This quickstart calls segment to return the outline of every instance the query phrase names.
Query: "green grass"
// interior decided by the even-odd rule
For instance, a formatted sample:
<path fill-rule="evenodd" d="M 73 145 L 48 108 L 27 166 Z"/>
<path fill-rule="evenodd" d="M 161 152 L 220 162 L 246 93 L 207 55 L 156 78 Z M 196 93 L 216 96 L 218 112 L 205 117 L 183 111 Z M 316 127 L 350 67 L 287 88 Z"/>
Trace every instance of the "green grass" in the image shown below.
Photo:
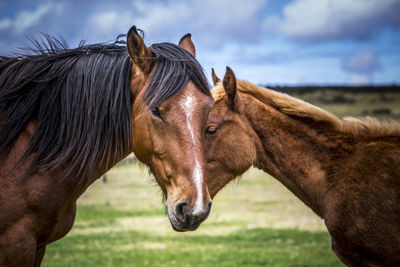
<path fill-rule="evenodd" d="M 337 266 L 338 262 L 331 253 L 327 241 L 329 237 L 325 232 L 314 232 L 295 230 L 280 230 L 257 228 L 258 229 L 239 230 L 227 235 L 215 236 L 204 235 L 192 236 L 181 234 L 177 236 L 165 237 L 133 231 L 113 232 L 107 232 L 88 235 L 71 235 L 49 247 L 47 254 L 46 261 L 50 266 L 266 266 Z"/>
<path fill-rule="evenodd" d="M 281 185 L 269 176 L 253 168 L 245 174 L 240 181 L 227 186 L 215 199 L 211 215 L 196 232 L 178 233 L 173 231 L 165 214 L 160 191 L 146 171 L 135 165 L 114 168 L 108 175 L 108 183 L 95 182 L 79 201 L 76 223 L 70 233 L 62 239 L 48 246 L 42 266 L 261 266 L 342 266 L 330 248 L 330 238 L 324 227 L 323 222 Z"/>

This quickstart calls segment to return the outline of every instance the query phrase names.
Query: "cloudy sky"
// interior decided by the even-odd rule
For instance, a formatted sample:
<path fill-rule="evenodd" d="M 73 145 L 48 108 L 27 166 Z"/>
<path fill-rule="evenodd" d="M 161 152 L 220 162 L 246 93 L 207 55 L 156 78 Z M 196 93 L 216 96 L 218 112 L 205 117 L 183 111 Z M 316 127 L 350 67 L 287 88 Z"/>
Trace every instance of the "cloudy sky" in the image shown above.
<path fill-rule="evenodd" d="M 219 76 L 223 76 L 226 65 L 230 66 L 239 78 L 262 84 L 400 84 L 400 0 L 202 0 L 98 0 L 70 0 L 53 1 L 49 0 L 0 0 L 0 55 L 8 54 L 18 47 L 26 45 L 27 41 L 26 36 L 36 38 L 43 32 L 64 37 L 72 48 L 84 39 L 89 43 L 111 41 L 120 33 L 126 33 L 132 24 L 144 30 L 146 44 L 165 41 L 176 43 L 185 33 L 190 32 L 197 49 L 197 57 L 209 76 L 213 66 Z"/>

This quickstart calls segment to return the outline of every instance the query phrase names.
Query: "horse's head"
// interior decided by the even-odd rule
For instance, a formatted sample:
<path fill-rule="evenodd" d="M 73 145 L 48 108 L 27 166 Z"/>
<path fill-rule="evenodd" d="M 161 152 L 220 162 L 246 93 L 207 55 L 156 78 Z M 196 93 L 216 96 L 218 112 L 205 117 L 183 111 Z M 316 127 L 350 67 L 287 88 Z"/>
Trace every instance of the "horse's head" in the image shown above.
<path fill-rule="evenodd" d="M 146 46 L 134 27 L 129 32 L 127 38 L 127 44 L 130 56 L 133 61 L 131 79 L 131 88 L 134 99 L 132 107 L 133 129 L 131 139 L 132 148 L 138 159 L 149 166 L 164 194 L 169 218 L 174 229 L 178 231 L 195 230 L 208 216 L 211 206 L 211 200 L 205 180 L 204 133 L 209 112 L 213 106 L 213 102 L 207 81 L 201 67 L 194 57 L 195 51 L 190 35 L 186 35 L 181 39 L 179 46 L 167 43 L 155 44 L 149 47 Z"/>
<path fill-rule="evenodd" d="M 228 66 L 223 81 L 220 81 L 212 70 L 214 85 L 213 94 L 215 102 L 214 106 L 208 117 L 205 139 L 207 168 L 208 173 L 207 182 L 209 191 L 212 197 L 228 183 L 236 177 L 244 173 L 256 161 L 257 147 L 255 133 L 245 114 L 244 109 L 251 109 L 252 107 L 246 103 L 246 97 L 237 88 L 236 76 Z"/>

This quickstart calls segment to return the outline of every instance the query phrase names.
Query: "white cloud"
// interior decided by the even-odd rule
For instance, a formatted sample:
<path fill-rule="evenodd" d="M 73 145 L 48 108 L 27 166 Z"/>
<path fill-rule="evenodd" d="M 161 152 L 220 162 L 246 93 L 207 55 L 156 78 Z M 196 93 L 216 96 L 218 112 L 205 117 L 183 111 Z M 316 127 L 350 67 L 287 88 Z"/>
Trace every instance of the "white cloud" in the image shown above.
<path fill-rule="evenodd" d="M 343 59 L 342 64 L 342 69 L 350 74 L 348 81 L 351 84 L 358 85 L 364 84 L 368 84 L 372 83 L 373 79 L 373 74 L 381 69 L 381 65 L 380 60 L 378 56 L 375 52 L 368 50 L 359 50 L 354 53 Z"/>
<path fill-rule="evenodd" d="M 143 1 L 138 1 L 134 3 L 138 13 L 135 20 L 135 24 L 140 25 L 141 28 L 146 29 L 147 32 L 155 32 L 166 31 L 177 26 L 181 23 L 188 20 L 191 15 L 191 10 L 190 3 L 186 2 L 174 1 L 161 2 Z"/>
<path fill-rule="evenodd" d="M 266 4 L 266 0 L 243 1 L 241 0 L 225 0 L 217 1 L 211 0 L 197 1 L 193 0 L 187 1 L 174 0 L 168 1 L 147 1 L 142 0 L 134 2 L 136 11 L 134 23 L 144 29 L 152 35 L 162 36 L 163 38 L 191 32 L 195 34 L 201 34 L 201 39 L 205 45 L 213 46 L 215 42 L 221 43 L 221 41 L 235 39 L 245 43 L 249 39 L 257 37 L 261 26 L 261 15 L 263 8 Z"/>
<path fill-rule="evenodd" d="M 396 0 L 354 0 L 350 1 L 346 0 L 295 0 L 284 7 L 283 12 L 283 17 L 273 16 L 268 17 L 264 22 L 264 29 L 267 31 L 278 32 L 290 38 L 299 40 L 318 41 L 335 40 L 348 38 L 353 39 L 367 39 L 377 32 L 381 31 L 385 26 L 400 27 L 400 1 Z"/>
<path fill-rule="evenodd" d="M 52 6 L 51 4 L 45 4 L 43 5 L 38 7 L 36 10 L 32 11 L 28 11 L 24 10 L 18 13 L 15 19 L 14 24 L 16 31 L 21 32 L 22 32 L 31 26 L 39 22 L 41 18 L 45 15 L 51 10 Z"/>
<path fill-rule="evenodd" d="M 98 27 L 98 30 L 103 31 L 110 31 L 113 27 L 116 22 L 118 22 L 118 16 L 117 12 L 113 11 L 108 11 L 106 12 L 97 14 L 92 17 L 91 18 L 93 24 Z"/>
<path fill-rule="evenodd" d="M 348 83 L 351 85 L 362 85 L 371 84 L 372 82 L 372 77 L 371 75 L 355 74 L 351 74 L 349 78 Z"/>
<path fill-rule="evenodd" d="M 377 54 L 375 52 L 367 50 L 360 50 L 352 54 L 345 58 L 344 58 L 342 66 L 345 71 L 354 72 L 354 73 L 363 74 L 370 74 L 380 69 L 381 67 L 380 61 Z"/>
<path fill-rule="evenodd" d="M 61 12 L 63 4 L 61 3 L 56 4 L 52 3 L 47 3 L 37 7 L 36 9 L 31 11 L 23 10 L 19 11 L 13 19 L 7 18 L 0 20 L 0 30 L 8 30 L 12 28 L 18 33 L 24 33 L 28 29 L 33 26 L 39 23 L 43 17 L 51 12 L 51 11 L 56 12 Z"/>
<path fill-rule="evenodd" d="M 93 13 L 87 20 L 86 25 L 81 28 L 85 33 L 85 38 L 96 42 L 113 41 L 118 34 L 122 33 L 126 33 L 133 24 L 134 18 L 134 14 L 131 10 L 127 9 L 122 11 L 114 9 L 115 10 L 110 10 L 98 12 Z"/>
<path fill-rule="evenodd" d="M 104 12 L 95 14 L 89 18 L 89 22 L 95 31 L 99 31 L 107 34 L 110 33 L 114 34 L 118 33 L 121 28 L 125 31 L 127 31 L 126 25 L 131 24 L 133 19 L 133 15 L 129 12 L 108 11 Z"/>
<path fill-rule="evenodd" d="M 12 20 L 8 18 L 3 18 L 5 19 L 0 20 L 0 30 L 5 30 L 11 27 L 12 25 Z"/>

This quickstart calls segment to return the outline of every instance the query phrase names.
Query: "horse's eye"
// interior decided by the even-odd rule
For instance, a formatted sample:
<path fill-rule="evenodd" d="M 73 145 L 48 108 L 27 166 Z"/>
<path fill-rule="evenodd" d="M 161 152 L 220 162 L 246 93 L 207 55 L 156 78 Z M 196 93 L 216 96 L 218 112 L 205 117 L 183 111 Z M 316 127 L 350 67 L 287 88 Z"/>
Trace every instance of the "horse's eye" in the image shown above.
<path fill-rule="evenodd" d="M 212 135 L 216 133 L 219 129 L 217 126 L 208 126 L 205 132 L 207 135 Z"/>
<path fill-rule="evenodd" d="M 160 119 L 162 119 L 160 111 L 158 107 L 154 107 L 152 108 L 151 109 L 152 115 Z"/>

